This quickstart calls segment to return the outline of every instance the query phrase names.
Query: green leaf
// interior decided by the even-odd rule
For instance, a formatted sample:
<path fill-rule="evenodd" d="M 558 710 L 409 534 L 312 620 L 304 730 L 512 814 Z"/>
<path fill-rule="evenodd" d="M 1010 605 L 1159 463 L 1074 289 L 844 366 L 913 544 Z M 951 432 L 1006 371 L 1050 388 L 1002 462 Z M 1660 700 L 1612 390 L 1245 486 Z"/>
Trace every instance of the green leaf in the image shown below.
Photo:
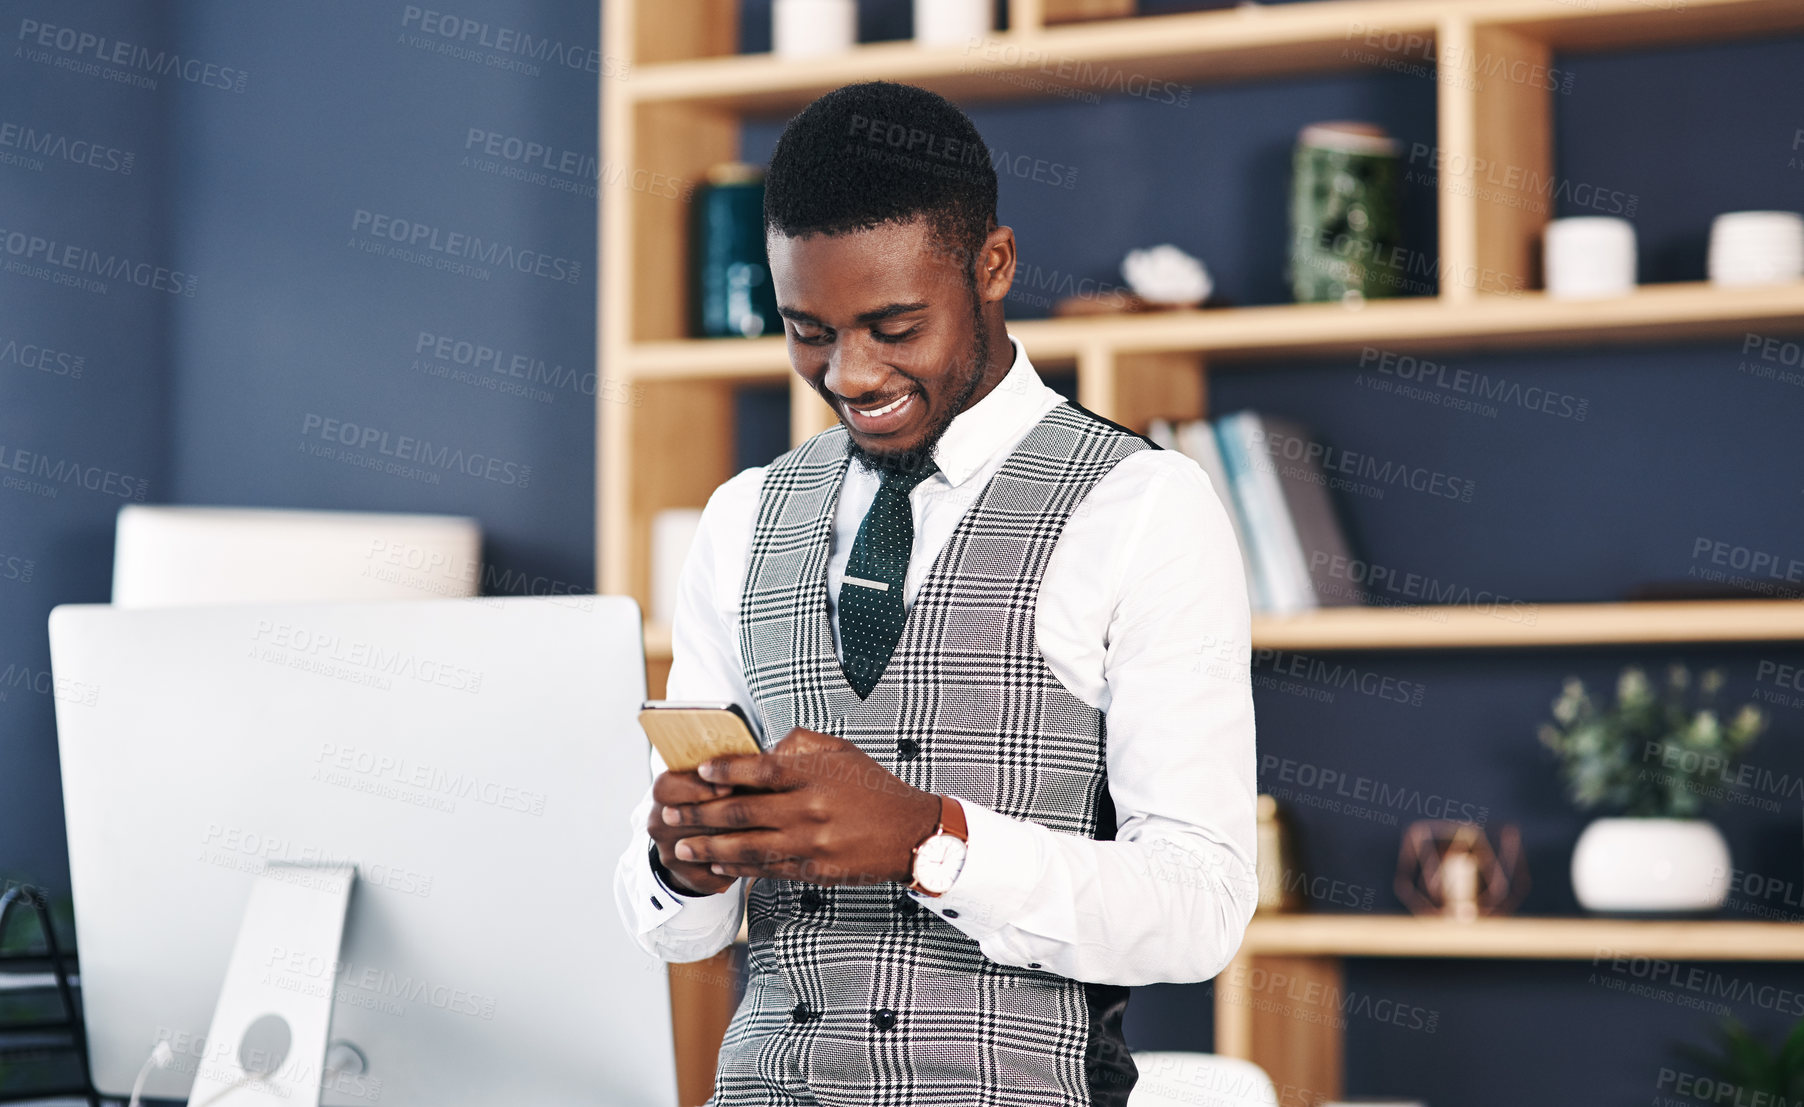
<path fill-rule="evenodd" d="M 1737 1023 L 1725 1032 L 1725 1054 L 1732 1068 L 1732 1081 L 1751 1091 L 1772 1090 L 1779 1082 L 1776 1056 L 1769 1054 L 1764 1045 L 1746 1028 Z"/>
<path fill-rule="evenodd" d="M 1785 1092 L 1789 1096 L 1797 1090 L 1800 1083 L 1804 1083 L 1804 1019 L 1792 1026 L 1779 1051 L 1777 1065 L 1786 1078 L 1788 1085 Z"/>
<path fill-rule="evenodd" d="M 1723 683 L 1720 670 L 1708 670 L 1695 683 L 1685 665 L 1670 666 L 1663 684 L 1657 692 L 1639 667 L 1626 667 L 1618 677 L 1616 702 L 1606 711 L 1596 711 L 1581 681 L 1568 676 L 1552 705 L 1555 721 L 1539 725 L 1536 738 L 1553 753 L 1571 800 L 1581 811 L 1597 808 L 1639 816 L 1693 817 L 1708 807 L 1706 796 L 1720 783 L 1704 765 L 1721 766 L 1750 744 L 1766 725 L 1764 715 L 1750 703 L 1731 715 L 1718 712 L 1709 701 Z"/>

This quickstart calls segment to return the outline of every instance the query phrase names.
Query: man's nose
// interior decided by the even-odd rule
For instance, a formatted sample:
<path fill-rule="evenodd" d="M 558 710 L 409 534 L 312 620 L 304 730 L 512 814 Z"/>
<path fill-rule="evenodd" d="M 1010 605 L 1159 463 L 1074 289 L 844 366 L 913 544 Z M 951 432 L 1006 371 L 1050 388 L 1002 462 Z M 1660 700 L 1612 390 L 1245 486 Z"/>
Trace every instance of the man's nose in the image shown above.
<path fill-rule="evenodd" d="M 879 392 L 891 376 L 890 370 L 867 342 L 852 339 L 835 344 L 823 382 L 826 388 L 840 397 L 853 400 Z"/>

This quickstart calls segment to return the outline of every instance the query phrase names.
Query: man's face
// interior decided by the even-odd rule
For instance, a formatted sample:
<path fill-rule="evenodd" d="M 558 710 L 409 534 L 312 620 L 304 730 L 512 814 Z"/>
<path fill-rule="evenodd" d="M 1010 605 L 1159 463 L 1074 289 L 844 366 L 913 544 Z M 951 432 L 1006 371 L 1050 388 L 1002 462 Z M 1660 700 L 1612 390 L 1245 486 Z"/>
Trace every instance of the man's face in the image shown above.
<path fill-rule="evenodd" d="M 967 270 L 973 259 L 960 259 L 935 246 L 925 219 L 839 235 L 767 236 L 767 247 L 779 311 L 783 315 L 790 359 L 798 374 L 829 402 L 850 433 L 854 454 L 878 467 L 905 468 L 920 463 L 955 415 L 971 401 L 983 379 L 988 338 Z"/>

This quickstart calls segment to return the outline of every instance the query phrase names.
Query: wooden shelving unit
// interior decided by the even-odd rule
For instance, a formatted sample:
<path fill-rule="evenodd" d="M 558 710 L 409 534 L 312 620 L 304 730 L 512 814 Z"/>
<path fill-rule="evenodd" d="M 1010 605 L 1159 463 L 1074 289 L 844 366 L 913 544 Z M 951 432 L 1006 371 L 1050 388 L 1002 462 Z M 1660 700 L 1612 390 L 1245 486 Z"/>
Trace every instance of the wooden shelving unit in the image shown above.
<path fill-rule="evenodd" d="M 1533 271 L 1544 208 L 1526 182 L 1552 177 L 1551 92 L 1508 74 L 1548 66 L 1555 49 L 1608 50 L 1804 31 L 1804 4 L 1794 0 L 1582 0 L 1330 0 L 1054 26 L 1062 0 L 1009 0 L 1009 29 L 962 50 L 887 43 L 801 63 L 737 54 L 737 0 L 621 0 L 603 5 L 604 39 L 626 76 L 601 82 L 602 165 L 598 352 L 602 377 L 623 387 L 598 388 L 598 590 L 650 600 L 650 521 L 663 508 L 699 506 L 732 473 L 733 390 L 789 382 L 792 441 L 828 426 L 832 413 L 791 375 L 781 339 L 695 341 L 686 338 L 688 206 L 681 197 L 713 164 L 737 157 L 743 117 L 792 111 L 841 83 L 880 77 L 925 85 L 964 103 L 1028 98 L 1082 85 L 1083 66 L 1106 66 L 1193 85 L 1285 75 L 1427 66 L 1452 58 L 1423 93 L 1437 97 L 1435 146 L 1449 163 L 1508 165 L 1524 183 L 1516 204 L 1506 183 L 1485 200 L 1444 172 L 1439 199 L 1439 295 L 1368 303 L 1356 311 L 1336 305 L 1284 305 L 1123 317 L 1011 322 L 1041 368 L 1074 370 L 1083 404 L 1126 425 L 1206 415 L 1210 370 L 1258 371 L 1282 358 L 1353 356 L 1368 347 L 1423 353 L 1602 343 L 1642 343 L 1804 332 L 1804 286 L 1727 291 L 1696 284 L 1652 286 L 1615 300 L 1571 304 L 1509 289 Z M 1538 605 L 1533 621 L 1466 609 L 1370 608 L 1256 621 L 1255 644 L 1296 650 L 1539 647 L 1634 643 L 1804 639 L 1804 604 L 1702 603 Z M 705 1100 L 731 999 L 708 972 L 673 973 L 682 1102 Z M 1282 1082 L 1338 1092 L 1338 1030 L 1253 1023 L 1219 1047 L 1262 1061 Z M 669 662 L 669 630 L 649 626 L 650 686 L 661 691 Z M 1483 925 L 1458 938 L 1494 955 L 1524 931 Z M 1324 943 L 1354 942 L 1362 927 L 1391 921 L 1320 919 Z M 1303 921 L 1256 925 L 1252 950 Z M 1331 1059 L 1327 1068 L 1296 1079 L 1307 1056 Z M 1273 951 L 1257 955 L 1308 963 L 1310 955 Z"/>

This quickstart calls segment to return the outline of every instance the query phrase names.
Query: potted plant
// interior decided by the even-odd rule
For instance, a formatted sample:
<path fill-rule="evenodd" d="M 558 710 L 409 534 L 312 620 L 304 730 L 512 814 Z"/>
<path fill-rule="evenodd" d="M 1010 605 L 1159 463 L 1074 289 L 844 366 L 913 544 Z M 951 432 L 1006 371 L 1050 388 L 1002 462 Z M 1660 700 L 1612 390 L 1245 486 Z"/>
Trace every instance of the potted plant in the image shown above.
<path fill-rule="evenodd" d="M 1673 1089 L 1695 1099 L 1711 1103 L 1766 1104 L 1773 1107 L 1804 1102 L 1804 1020 L 1793 1025 L 1776 1048 L 1770 1047 L 1735 1019 L 1723 1019 L 1717 1030 L 1713 1052 L 1686 1045 L 1677 1046 L 1678 1055 L 1704 1071 L 1696 1073 L 1662 1069 L 1663 1081 L 1670 1072 Z M 1680 1089 L 1680 1083 L 1689 1083 L 1691 1087 Z"/>
<path fill-rule="evenodd" d="M 1577 808 L 1603 813 L 1581 833 L 1572 861 L 1573 888 L 1581 905 L 1596 912 L 1674 913 L 1716 910 L 1726 897 L 1731 874 L 1728 847 L 1717 827 L 1698 816 L 1709 800 L 1731 786 L 1736 760 L 1767 725 L 1763 712 L 1744 704 L 1726 724 L 1712 705 L 1724 681 L 1720 670 L 1704 671 L 1694 688 L 1690 670 L 1677 664 L 1669 669 L 1665 690 L 1657 693 L 1642 670 L 1632 666 L 1620 673 L 1614 706 L 1600 710 L 1580 680 L 1569 678 L 1552 706 L 1555 722 L 1541 725 L 1539 739 L 1556 754 L 1570 795 Z"/>

